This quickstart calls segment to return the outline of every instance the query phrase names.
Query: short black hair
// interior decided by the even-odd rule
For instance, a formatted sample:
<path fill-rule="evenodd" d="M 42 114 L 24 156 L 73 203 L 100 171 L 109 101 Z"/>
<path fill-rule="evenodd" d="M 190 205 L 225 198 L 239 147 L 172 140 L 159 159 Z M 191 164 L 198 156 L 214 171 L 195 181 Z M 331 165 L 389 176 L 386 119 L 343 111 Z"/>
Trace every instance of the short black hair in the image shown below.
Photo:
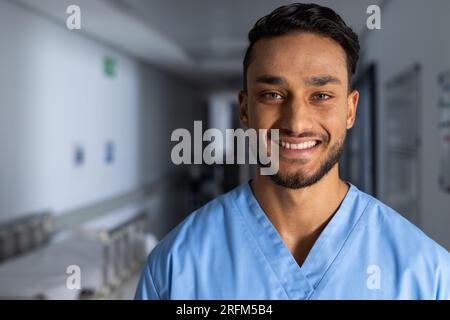
<path fill-rule="evenodd" d="M 247 89 L 247 71 L 251 58 L 251 52 L 254 45 L 258 40 L 266 38 L 272 38 L 302 31 L 318 34 L 335 40 L 344 50 L 346 54 L 349 84 L 349 89 L 351 84 L 351 79 L 355 72 L 359 58 L 360 47 L 358 37 L 336 12 L 330 8 L 314 4 L 295 3 L 279 7 L 269 14 L 259 19 L 250 31 L 248 35 L 249 45 L 246 51 L 243 63 L 243 87 L 245 92 Z"/>

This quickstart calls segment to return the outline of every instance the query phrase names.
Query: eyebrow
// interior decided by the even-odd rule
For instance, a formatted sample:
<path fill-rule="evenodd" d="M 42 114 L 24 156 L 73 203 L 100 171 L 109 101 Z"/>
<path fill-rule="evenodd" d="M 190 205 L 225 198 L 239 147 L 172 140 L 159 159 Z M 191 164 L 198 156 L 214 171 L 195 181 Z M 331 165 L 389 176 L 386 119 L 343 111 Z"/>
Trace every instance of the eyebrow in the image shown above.
<path fill-rule="evenodd" d="M 316 76 L 305 78 L 303 80 L 306 86 L 324 86 L 328 84 L 337 84 L 339 85 L 343 83 L 337 78 L 330 75 L 323 76 Z M 261 83 L 273 85 L 287 85 L 287 82 L 285 78 L 278 76 L 267 75 L 263 75 L 255 78 L 255 83 Z"/>
<path fill-rule="evenodd" d="M 334 84 L 342 84 L 342 82 L 337 78 L 332 76 L 326 75 L 327 76 L 322 76 L 305 78 L 303 79 L 306 86 L 324 86 L 331 83 Z"/>
<path fill-rule="evenodd" d="M 260 76 L 255 79 L 255 83 L 261 83 L 273 85 L 286 85 L 287 83 L 286 79 L 282 77 L 269 75 L 263 75 L 261 76 Z"/>

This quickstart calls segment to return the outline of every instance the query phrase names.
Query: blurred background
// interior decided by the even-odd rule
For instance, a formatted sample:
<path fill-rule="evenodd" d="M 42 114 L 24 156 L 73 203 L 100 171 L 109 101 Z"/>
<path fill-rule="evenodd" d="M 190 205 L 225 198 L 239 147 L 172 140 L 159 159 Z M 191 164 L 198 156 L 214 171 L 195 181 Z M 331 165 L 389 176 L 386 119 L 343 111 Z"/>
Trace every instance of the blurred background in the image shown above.
<path fill-rule="evenodd" d="M 162 237 L 192 211 L 218 195 L 248 180 L 256 168 L 248 165 L 173 165 L 170 156 L 172 147 L 171 132 L 179 127 L 193 132 L 193 120 L 201 120 L 204 128 L 239 128 L 237 95 L 242 83 L 242 62 L 247 43 L 247 33 L 259 17 L 288 2 L 276 0 L 189 0 L 0 0 L 0 299 L 132 299 L 145 256 Z M 361 92 L 357 123 L 349 134 L 341 167 L 342 177 L 396 209 L 444 247 L 450 249 L 450 18 L 450 2 L 446 0 L 332 0 L 315 2 L 335 9 L 360 36 L 362 56 L 354 84 Z M 367 24 L 369 5 L 381 7 L 381 29 L 369 29 Z M 68 20 L 74 11 L 66 11 L 73 4 L 80 8 L 81 29 L 68 29 Z"/>

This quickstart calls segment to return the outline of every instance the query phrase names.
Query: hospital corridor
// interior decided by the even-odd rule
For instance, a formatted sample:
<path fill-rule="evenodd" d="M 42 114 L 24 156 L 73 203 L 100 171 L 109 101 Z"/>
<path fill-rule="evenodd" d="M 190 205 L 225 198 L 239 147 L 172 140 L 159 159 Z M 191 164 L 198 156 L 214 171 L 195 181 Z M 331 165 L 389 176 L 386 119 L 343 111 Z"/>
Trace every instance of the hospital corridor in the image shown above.
<path fill-rule="evenodd" d="M 259 19 L 279 7 L 294 2 L 276 0 L 0 0 L 0 300 L 133 300 L 149 254 L 162 240 L 194 211 L 216 198 L 255 178 L 259 161 L 250 162 L 252 149 L 241 149 L 229 139 L 229 132 L 239 133 L 245 130 L 239 93 L 246 86 L 247 76 L 243 74 L 244 57 L 249 44 L 248 33 Z M 313 2 L 333 9 L 358 36 L 360 45 L 359 61 L 350 85 L 360 93 L 354 126 L 347 131 L 338 166 L 340 178 L 395 210 L 446 250 L 450 251 L 450 34 L 450 0 L 318 0 Z M 325 131 L 319 144 L 299 144 L 297 148 L 320 150 L 327 140 Z M 190 270 L 186 259 L 186 266 L 176 270 L 179 262 L 172 260 L 167 268 L 181 274 Z M 186 233 L 186 247 L 196 238 L 193 227 L 179 230 Z M 275 102 L 262 108 L 265 119 L 274 114 Z M 203 249 L 208 246 L 209 237 L 206 231 L 197 238 Z M 220 229 L 228 221 L 224 218 L 207 227 Z M 283 81 L 258 77 L 266 85 Z M 260 50 L 256 60 L 273 52 Z M 397 236 L 406 243 L 410 240 L 406 234 Z M 222 253 L 230 248 L 213 247 Z M 270 63 L 257 66 L 270 69 Z M 258 44 L 274 40 L 268 37 Z M 364 258 L 365 251 L 354 259 Z M 305 270 L 312 266 L 305 261 Z"/>

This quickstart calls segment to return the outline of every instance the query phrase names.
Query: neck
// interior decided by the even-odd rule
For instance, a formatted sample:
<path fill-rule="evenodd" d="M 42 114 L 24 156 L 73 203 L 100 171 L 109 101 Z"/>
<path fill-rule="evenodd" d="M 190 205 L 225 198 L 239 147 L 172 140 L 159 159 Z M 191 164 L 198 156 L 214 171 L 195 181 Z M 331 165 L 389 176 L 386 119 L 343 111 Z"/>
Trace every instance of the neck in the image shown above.
<path fill-rule="evenodd" d="M 280 186 L 276 184 L 267 176 L 258 175 L 252 183 L 251 187 L 260 205 L 279 233 L 287 245 L 297 257 L 297 261 L 302 261 L 323 229 L 339 207 L 348 190 L 348 185 L 339 178 L 339 172 L 338 165 L 335 165 L 320 181 L 308 187 L 297 189 L 291 189 Z"/>

